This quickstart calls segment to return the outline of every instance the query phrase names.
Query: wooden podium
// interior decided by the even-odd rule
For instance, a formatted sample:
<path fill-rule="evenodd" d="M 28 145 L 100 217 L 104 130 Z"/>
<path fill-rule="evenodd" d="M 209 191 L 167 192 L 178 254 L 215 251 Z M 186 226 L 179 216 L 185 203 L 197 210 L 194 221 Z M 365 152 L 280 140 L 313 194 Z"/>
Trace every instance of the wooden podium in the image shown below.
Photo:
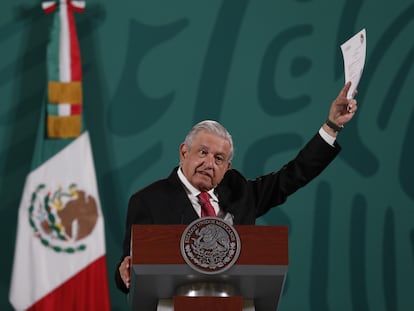
<path fill-rule="evenodd" d="M 132 311 L 156 311 L 159 299 L 174 299 L 174 311 L 202 310 L 242 311 L 243 300 L 253 300 L 256 311 L 270 311 L 277 310 L 282 292 L 288 268 L 288 228 L 284 226 L 234 226 L 240 238 L 241 244 L 240 254 L 235 264 L 225 271 L 214 275 L 201 273 L 195 270 L 188 265 L 182 256 L 180 246 L 181 237 L 187 226 L 183 225 L 133 225 L 131 236 L 132 265 L 131 274 L 131 285 L 128 300 Z M 208 290 L 210 283 L 213 288 L 221 287 L 224 298 L 209 294 Z M 199 288 L 194 291 L 194 295 L 187 293 L 192 287 L 196 288 L 201 284 L 208 289 L 200 295 Z"/>

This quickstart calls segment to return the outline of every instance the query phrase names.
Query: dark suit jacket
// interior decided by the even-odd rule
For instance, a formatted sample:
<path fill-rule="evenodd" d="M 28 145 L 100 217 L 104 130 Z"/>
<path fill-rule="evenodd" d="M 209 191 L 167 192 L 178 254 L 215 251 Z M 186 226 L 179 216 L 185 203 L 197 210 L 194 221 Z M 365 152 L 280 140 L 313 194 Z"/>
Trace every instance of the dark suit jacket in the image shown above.
<path fill-rule="evenodd" d="M 215 189 L 219 199 L 220 208 L 226 213 L 232 213 L 234 225 L 250 225 L 255 224 L 255 219 L 264 214 L 270 209 L 285 202 L 288 196 L 296 191 L 322 172 L 325 167 L 334 159 L 341 149 L 336 143 L 334 148 L 328 144 L 317 134 L 310 140 L 294 159 L 285 165 L 279 170 L 252 180 L 248 180 L 236 170 L 232 169 L 227 172 L 222 181 Z M 177 174 L 178 168 L 174 168 L 171 174 L 165 179 L 160 180 L 148 186 L 132 195 L 129 202 L 126 225 L 126 232 L 123 247 L 123 255 L 121 260 L 130 253 L 130 236 L 132 224 L 188 224 L 197 219 L 198 216 L 190 202 Z M 117 268 L 115 277 L 118 288 L 127 293 L 128 291 L 121 279 Z"/>

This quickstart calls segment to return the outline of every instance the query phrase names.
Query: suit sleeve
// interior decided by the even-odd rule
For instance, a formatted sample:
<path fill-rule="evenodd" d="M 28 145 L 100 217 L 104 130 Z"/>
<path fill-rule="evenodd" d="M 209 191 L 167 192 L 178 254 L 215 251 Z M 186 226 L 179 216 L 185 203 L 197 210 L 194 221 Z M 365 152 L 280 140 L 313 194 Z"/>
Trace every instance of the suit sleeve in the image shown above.
<path fill-rule="evenodd" d="M 319 134 L 316 134 L 300 151 L 295 158 L 287 163 L 279 170 L 251 181 L 249 181 L 251 191 L 256 199 L 256 218 L 266 213 L 271 207 L 279 205 L 285 202 L 289 196 L 318 176 L 332 161 L 337 156 L 341 149 L 337 143 L 333 146 L 329 145 Z"/>

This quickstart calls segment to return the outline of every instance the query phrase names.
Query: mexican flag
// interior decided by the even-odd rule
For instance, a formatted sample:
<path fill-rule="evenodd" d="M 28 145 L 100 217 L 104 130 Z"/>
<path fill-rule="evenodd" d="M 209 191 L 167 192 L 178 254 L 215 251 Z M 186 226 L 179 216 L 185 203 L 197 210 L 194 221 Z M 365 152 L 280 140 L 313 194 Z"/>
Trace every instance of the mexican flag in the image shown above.
<path fill-rule="evenodd" d="M 84 128 L 82 117 L 82 77 L 80 55 L 73 15 L 73 11 L 82 11 L 84 3 L 80 1 L 61 0 L 57 2 L 52 1 L 44 3 L 45 12 L 54 14 L 50 41 L 47 48 L 48 93 L 43 106 L 32 163 L 32 168 L 26 179 L 18 214 L 18 221 L 14 261 L 10 291 L 10 301 L 15 310 L 74 310 L 78 311 L 95 310 L 104 311 L 110 309 L 106 262 L 104 222 L 99 197 L 89 133 Z"/>

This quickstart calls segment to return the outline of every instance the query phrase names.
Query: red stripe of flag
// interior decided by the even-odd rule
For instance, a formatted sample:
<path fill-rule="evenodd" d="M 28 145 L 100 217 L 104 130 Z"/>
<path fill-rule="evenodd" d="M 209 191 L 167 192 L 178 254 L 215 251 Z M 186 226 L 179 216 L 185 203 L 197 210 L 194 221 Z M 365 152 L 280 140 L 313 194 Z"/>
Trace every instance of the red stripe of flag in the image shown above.
<path fill-rule="evenodd" d="M 69 29 L 70 46 L 71 68 L 71 81 L 81 81 L 82 79 L 81 59 L 80 52 L 79 44 L 75 24 L 74 15 L 72 11 L 74 7 L 71 5 L 66 5 L 67 9 L 66 13 L 68 17 Z"/>
<path fill-rule="evenodd" d="M 55 311 L 57 306 L 59 306 L 59 311 L 89 311 L 93 310 L 106 311 L 111 309 L 109 297 L 101 293 L 108 293 L 108 286 L 106 278 L 106 257 L 104 256 L 92 263 L 44 297 L 38 301 L 25 311 Z"/>
<path fill-rule="evenodd" d="M 70 114 L 73 115 L 80 115 L 82 112 L 82 105 L 80 104 L 72 104 L 71 106 L 71 110 Z"/>

